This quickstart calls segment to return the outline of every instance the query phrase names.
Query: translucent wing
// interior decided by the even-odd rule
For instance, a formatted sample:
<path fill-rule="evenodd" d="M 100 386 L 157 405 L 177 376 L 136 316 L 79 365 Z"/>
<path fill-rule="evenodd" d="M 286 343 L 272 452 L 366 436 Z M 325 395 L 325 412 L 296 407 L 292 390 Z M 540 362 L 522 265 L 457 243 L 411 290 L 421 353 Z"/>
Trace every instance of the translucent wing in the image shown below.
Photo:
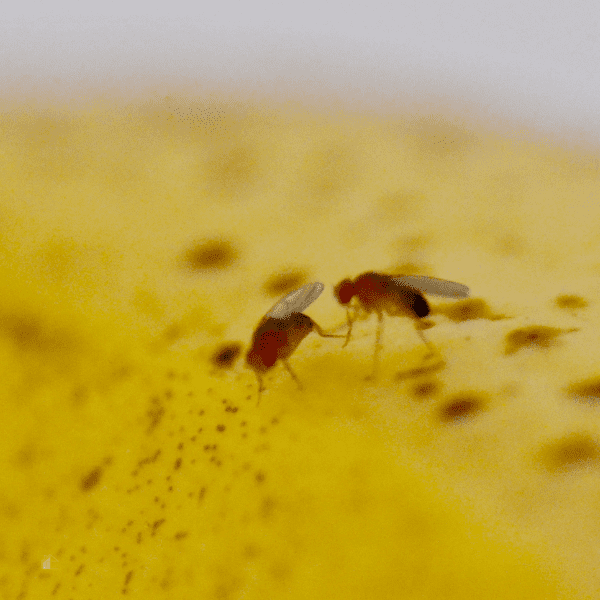
<path fill-rule="evenodd" d="M 323 291 L 325 286 L 319 282 L 314 282 L 305 285 L 291 292 L 278 301 L 265 316 L 279 319 L 283 319 L 293 313 L 301 313 L 310 305 L 314 302 Z"/>
<path fill-rule="evenodd" d="M 397 283 L 410 286 L 422 292 L 434 295 L 455 298 L 464 298 L 469 297 L 470 290 L 466 285 L 455 282 L 424 276 L 414 276 L 404 275 L 402 276 L 394 276 L 393 280 Z"/>

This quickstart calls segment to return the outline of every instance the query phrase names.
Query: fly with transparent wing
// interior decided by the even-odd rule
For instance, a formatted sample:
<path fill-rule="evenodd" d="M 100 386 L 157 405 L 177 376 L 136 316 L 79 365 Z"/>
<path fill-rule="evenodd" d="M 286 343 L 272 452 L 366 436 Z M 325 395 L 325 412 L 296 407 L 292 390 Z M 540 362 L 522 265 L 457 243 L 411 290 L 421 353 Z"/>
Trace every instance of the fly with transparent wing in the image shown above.
<path fill-rule="evenodd" d="M 432 354 L 434 350 L 420 327 L 420 320 L 430 313 L 429 305 L 423 293 L 458 299 L 469 297 L 469 288 L 463 284 L 425 276 L 391 275 L 374 272 L 366 272 L 353 279 L 344 279 L 335 286 L 334 294 L 339 303 L 347 309 L 348 330 L 344 347 L 350 342 L 353 323 L 361 312 L 366 314 L 377 313 L 378 325 L 375 344 L 373 377 L 377 370 L 383 327 L 383 314 L 386 313 L 391 316 L 405 316 L 414 319 L 417 332 Z M 354 317 L 351 316 L 350 309 L 352 298 L 357 298 L 353 305 Z"/>
<path fill-rule="evenodd" d="M 323 291 L 325 286 L 319 282 L 313 282 L 305 285 L 289 293 L 278 301 L 266 314 L 259 323 L 253 334 L 251 346 L 246 355 L 246 363 L 256 374 L 259 386 L 258 399 L 260 401 L 261 394 L 265 389 L 263 381 L 264 374 L 272 368 L 280 360 L 301 390 L 302 386 L 298 378 L 289 365 L 288 359 L 305 337 L 313 331 L 323 337 L 346 337 L 342 335 L 326 334 L 318 324 L 302 312 L 312 304 Z"/>

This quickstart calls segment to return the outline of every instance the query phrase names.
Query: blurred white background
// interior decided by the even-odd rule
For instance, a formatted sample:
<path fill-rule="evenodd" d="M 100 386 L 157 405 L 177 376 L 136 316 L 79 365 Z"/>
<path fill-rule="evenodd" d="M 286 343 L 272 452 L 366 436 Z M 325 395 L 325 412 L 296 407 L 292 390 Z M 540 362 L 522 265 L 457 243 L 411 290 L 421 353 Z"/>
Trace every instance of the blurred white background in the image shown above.
<path fill-rule="evenodd" d="M 440 1 L 347 3 L 341 2 L 260 2 L 141 3 L 104 3 L 85 15 L 80 4 L 35 5 L 27 2 L 4 7 L 0 30 L 0 100 L 5 107 L 26 97 L 50 98 L 54 101 L 101 95 L 136 96 L 184 87 L 198 94 L 213 89 L 252 92 L 260 97 L 291 98 L 301 103 L 334 107 L 340 104 L 363 111 L 429 110 L 441 108 L 483 121 L 491 128 L 525 129 L 571 145 L 600 146 L 600 4 L 591 0 L 573 3 L 533 0 L 500 2 Z"/>

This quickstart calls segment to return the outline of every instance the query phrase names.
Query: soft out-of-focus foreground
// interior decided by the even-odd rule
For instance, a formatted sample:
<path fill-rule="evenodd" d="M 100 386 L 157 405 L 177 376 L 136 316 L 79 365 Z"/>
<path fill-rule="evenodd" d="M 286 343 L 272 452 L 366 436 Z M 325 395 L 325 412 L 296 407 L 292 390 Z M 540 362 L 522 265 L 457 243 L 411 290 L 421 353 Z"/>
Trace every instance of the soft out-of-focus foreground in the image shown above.
<path fill-rule="evenodd" d="M 0 594 L 3 599 L 203 598 L 207 599 L 270 598 L 598 598 L 600 594 L 598 535 L 600 531 L 600 311 L 599 154 L 473 125 L 449 113 L 376 117 L 346 112 L 310 112 L 291 105 L 172 96 L 126 105 L 10 109 L 0 116 L 0 384 L 4 412 L 0 478 Z M 309 335 L 289 360 L 305 389 L 300 391 L 281 365 L 270 371 L 259 406 L 255 375 L 242 365 L 254 327 L 279 297 L 308 281 L 324 281 L 327 290 L 306 312 L 325 329 L 345 332 L 346 314 L 332 296 L 333 284 L 366 271 L 432 275 L 470 285 L 472 298 L 461 301 L 432 299 L 427 336 L 438 352 L 430 357 L 408 319 L 386 318 L 378 377 L 367 381 L 372 365 L 376 317 L 356 322 L 351 343 Z"/>

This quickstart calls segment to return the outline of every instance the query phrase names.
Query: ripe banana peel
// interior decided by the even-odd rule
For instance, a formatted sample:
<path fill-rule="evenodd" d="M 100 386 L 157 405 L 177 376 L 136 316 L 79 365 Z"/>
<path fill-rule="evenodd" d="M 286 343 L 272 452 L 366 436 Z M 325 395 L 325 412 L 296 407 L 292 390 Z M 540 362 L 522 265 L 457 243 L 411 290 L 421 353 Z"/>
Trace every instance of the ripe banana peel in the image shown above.
<path fill-rule="evenodd" d="M 374 120 L 347 114 L 311 114 L 297 109 L 166 99 L 125 107 L 19 111 L 2 115 L 3 263 L 0 274 L 0 386 L 4 410 L 0 478 L 0 596 L 7 599 L 202 598 L 390 598 L 587 598 L 599 593 L 596 550 L 598 470 L 597 273 L 597 240 L 591 222 L 600 183 L 592 154 L 575 154 L 540 142 L 520 144 L 507 137 L 459 124 L 450 117 Z M 379 374 L 370 380 L 376 318 L 358 320 L 348 347 L 341 340 L 308 336 L 289 359 L 304 387 L 300 391 L 281 365 L 269 372 L 261 402 L 257 406 L 257 382 L 242 361 L 254 328 L 276 299 L 306 281 L 323 281 L 328 288 L 307 312 L 324 328 L 344 334 L 346 317 L 330 291 L 339 280 L 368 270 L 427 274 L 468 284 L 474 297 L 461 302 L 432 301 L 428 336 L 438 351 L 429 357 L 407 319 L 386 318 Z"/>

